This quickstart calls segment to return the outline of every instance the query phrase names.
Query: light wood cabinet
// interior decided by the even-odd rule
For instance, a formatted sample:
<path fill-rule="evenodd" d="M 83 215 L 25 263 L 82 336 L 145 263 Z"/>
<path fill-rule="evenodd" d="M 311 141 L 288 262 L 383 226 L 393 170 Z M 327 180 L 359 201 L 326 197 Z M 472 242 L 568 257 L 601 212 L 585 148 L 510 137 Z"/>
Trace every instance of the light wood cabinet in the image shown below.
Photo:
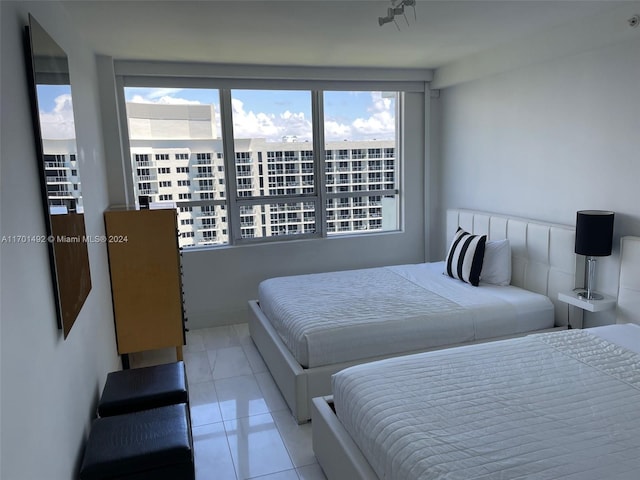
<path fill-rule="evenodd" d="M 185 340 L 180 257 L 177 236 L 177 217 L 175 209 L 137 210 L 133 208 L 111 208 L 104 212 L 118 352 L 122 355 L 136 352 L 171 347 L 175 347 L 178 361 L 182 359 L 182 346 Z"/>

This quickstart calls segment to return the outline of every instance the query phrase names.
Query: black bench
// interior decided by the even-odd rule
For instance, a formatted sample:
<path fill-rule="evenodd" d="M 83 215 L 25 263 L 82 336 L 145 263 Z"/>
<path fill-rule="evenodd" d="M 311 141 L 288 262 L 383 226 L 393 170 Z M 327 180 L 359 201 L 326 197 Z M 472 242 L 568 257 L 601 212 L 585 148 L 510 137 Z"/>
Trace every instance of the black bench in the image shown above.
<path fill-rule="evenodd" d="M 98 415 L 102 417 L 125 414 L 141 410 L 160 407 L 180 403 L 188 404 L 188 393 L 184 363 L 181 360 L 177 362 L 141 368 L 123 370 L 109 373 L 98 405 Z"/>
<path fill-rule="evenodd" d="M 195 476 L 190 419 L 188 407 L 185 403 L 172 405 L 113 416 L 98 418 L 93 422 L 86 448 L 80 473 L 80 480 L 194 480 Z"/>

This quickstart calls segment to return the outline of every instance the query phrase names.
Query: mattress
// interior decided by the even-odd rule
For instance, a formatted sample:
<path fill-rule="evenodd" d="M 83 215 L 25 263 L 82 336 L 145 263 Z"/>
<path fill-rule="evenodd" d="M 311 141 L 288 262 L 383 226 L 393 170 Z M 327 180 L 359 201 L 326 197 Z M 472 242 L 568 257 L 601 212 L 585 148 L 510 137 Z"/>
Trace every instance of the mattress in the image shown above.
<path fill-rule="evenodd" d="M 413 351 L 554 327 L 554 308 L 548 297 L 513 286 L 482 285 L 475 287 L 444 275 L 444 262 L 408 265 L 273 278 L 260 282 L 258 296 L 260 307 L 292 354 L 303 367 L 312 367 Z"/>
<path fill-rule="evenodd" d="M 620 329 L 567 330 L 395 358 L 352 367 L 335 374 L 332 380 L 336 414 L 380 478 L 404 480 L 421 479 L 563 479 L 570 480 L 609 479 L 638 479 L 640 463 L 640 326 L 628 325 Z M 627 348 L 611 341 L 626 337 Z"/>

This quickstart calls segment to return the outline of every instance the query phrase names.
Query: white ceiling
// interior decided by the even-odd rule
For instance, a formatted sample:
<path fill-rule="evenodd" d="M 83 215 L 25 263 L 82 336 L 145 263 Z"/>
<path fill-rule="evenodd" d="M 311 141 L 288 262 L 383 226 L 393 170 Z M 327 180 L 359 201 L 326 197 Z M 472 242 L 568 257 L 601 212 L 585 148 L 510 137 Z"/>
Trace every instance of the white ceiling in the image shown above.
<path fill-rule="evenodd" d="M 391 0 L 320 1 L 316 0 L 280 1 L 269 0 L 257 1 L 238 0 L 174 1 L 73 0 L 62 2 L 80 34 L 97 52 L 119 59 L 139 59 L 239 64 L 358 67 L 436 68 L 470 55 L 606 11 L 624 3 L 610 0 L 591 1 L 513 0 L 493 1 L 417 0 L 415 21 L 412 9 L 407 9 L 408 26 L 403 16 L 397 18 L 398 30 L 394 23 L 378 26 L 378 16 L 385 16 Z"/>

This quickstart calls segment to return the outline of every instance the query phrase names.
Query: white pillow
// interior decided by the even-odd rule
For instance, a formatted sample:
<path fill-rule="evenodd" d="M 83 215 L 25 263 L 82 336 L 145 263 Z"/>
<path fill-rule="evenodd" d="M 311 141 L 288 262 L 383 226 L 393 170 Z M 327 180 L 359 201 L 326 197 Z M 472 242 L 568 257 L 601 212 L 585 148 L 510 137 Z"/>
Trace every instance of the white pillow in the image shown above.
<path fill-rule="evenodd" d="M 488 241 L 485 246 L 484 259 L 480 277 L 481 282 L 504 286 L 510 284 L 511 280 L 511 251 L 510 244 L 508 239 L 494 241 Z"/>

